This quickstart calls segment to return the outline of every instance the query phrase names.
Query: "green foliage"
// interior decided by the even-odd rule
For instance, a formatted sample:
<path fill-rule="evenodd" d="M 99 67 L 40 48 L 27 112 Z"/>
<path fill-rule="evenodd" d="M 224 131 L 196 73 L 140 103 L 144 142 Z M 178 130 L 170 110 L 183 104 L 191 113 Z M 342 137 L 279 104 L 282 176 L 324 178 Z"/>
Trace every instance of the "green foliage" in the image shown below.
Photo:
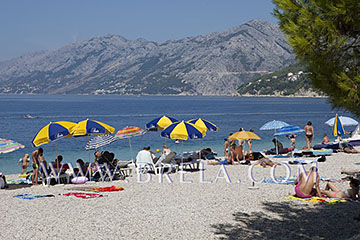
<path fill-rule="evenodd" d="M 275 5 L 274 14 L 279 20 L 281 30 L 284 32 L 299 61 L 306 63 L 307 70 L 312 73 L 310 77 L 314 86 L 322 91 L 329 96 L 330 100 L 334 107 L 341 107 L 349 110 L 360 117 L 360 10 L 360 0 L 273 0 Z"/>

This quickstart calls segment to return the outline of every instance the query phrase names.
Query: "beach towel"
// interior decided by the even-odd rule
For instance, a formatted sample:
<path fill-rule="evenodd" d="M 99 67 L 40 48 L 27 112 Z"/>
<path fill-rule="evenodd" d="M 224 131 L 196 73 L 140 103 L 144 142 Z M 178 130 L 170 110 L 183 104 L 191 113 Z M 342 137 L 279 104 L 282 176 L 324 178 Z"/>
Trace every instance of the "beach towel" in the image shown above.
<path fill-rule="evenodd" d="M 267 183 L 282 184 L 294 184 L 294 179 L 291 179 L 285 180 L 285 177 L 278 177 L 277 180 L 279 182 L 275 182 L 272 178 L 268 179 L 264 178 L 261 182 L 262 183 Z"/>
<path fill-rule="evenodd" d="M 93 188 L 89 189 L 89 191 L 104 192 L 120 191 L 124 190 L 124 188 L 123 187 L 111 186 L 112 187 L 107 187 Z"/>
<path fill-rule="evenodd" d="M 16 184 L 27 183 L 27 179 L 25 178 L 20 178 L 18 179 L 10 179 L 12 180 L 7 179 L 7 184 Z"/>
<path fill-rule="evenodd" d="M 62 194 L 65 196 L 74 196 L 78 198 L 88 199 L 91 198 L 97 198 L 102 197 L 104 196 L 97 193 L 90 193 L 76 192 L 72 192 L 70 193 Z"/>
<path fill-rule="evenodd" d="M 56 197 L 53 195 L 41 195 L 25 194 L 18 194 L 20 195 L 15 195 L 14 197 L 22 199 L 26 199 L 31 200 L 40 198 L 49 197 Z"/>
<path fill-rule="evenodd" d="M 98 188 L 90 187 L 76 187 L 67 189 L 67 190 L 84 191 L 102 192 L 121 191 L 125 189 L 122 187 L 112 186 L 110 187 L 102 187 Z"/>
<path fill-rule="evenodd" d="M 333 198 L 317 197 L 305 198 L 301 198 L 293 196 L 288 196 L 284 198 L 290 200 L 306 201 L 304 202 L 316 203 L 333 204 L 342 202 L 346 202 L 346 200 L 335 199 Z"/>

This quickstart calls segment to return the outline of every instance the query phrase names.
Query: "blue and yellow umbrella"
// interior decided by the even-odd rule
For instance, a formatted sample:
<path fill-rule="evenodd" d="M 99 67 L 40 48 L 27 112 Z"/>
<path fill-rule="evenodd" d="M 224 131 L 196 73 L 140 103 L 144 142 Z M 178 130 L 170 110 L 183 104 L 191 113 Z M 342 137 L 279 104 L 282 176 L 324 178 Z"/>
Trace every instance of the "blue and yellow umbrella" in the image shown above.
<path fill-rule="evenodd" d="M 345 134 L 345 131 L 342 123 L 341 122 L 339 117 L 337 113 L 336 116 L 334 120 L 333 135 L 336 136 L 340 135 L 340 136 Z"/>
<path fill-rule="evenodd" d="M 36 147 L 47 143 L 56 141 L 59 139 L 66 137 L 71 137 L 71 133 L 73 129 L 77 124 L 73 122 L 65 121 L 60 121 L 56 122 L 51 122 L 41 129 L 40 130 L 35 136 L 32 142 L 33 146 Z"/>
<path fill-rule="evenodd" d="M 164 115 L 164 116 L 157 118 L 153 120 L 146 124 L 146 128 L 151 130 L 152 129 L 160 129 L 162 130 L 166 128 L 170 125 L 176 122 L 178 122 L 178 120 L 174 118 Z"/>
<path fill-rule="evenodd" d="M 112 127 L 104 123 L 95 120 L 91 120 L 87 119 L 82 121 L 81 121 L 73 128 L 72 132 L 71 132 L 73 136 L 80 136 L 97 135 L 113 133 L 115 132 L 115 128 Z"/>
<path fill-rule="evenodd" d="M 181 122 L 177 122 L 172 124 L 166 128 L 166 129 L 161 132 L 161 136 L 166 138 L 183 140 L 194 139 L 202 138 L 206 135 L 206 131 L 197 127 L 194 124 L 182 121 Z"/>
<path fill-rule="evenodd" d="M 197 119 L 192 119 L 186 122 L 193 124 L 199 128 L 204 130 L 207 131 L 207 130 L 212 131 L 216 131 L 220 129 L 214 124 L 209 121 L 208 121 L 204 119 L 199 118 Z"/>

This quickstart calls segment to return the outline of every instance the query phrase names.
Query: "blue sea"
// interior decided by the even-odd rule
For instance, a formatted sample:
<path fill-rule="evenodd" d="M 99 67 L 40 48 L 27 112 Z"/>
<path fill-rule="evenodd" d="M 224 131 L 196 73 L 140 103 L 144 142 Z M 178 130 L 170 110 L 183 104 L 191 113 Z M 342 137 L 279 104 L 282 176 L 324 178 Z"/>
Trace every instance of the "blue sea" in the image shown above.
<path fill-rule="evenodd" d="M 308 121 L 312 121 L 315 131 L 315 142 L 320 142 L 324 133 L 331 135 L 331 128 L 323 123 L 337 113 L 331 107 L 324 98 L 286 98 L 264 97 L 211 97 L 189 96 L 92 96 L 64 95 L 0 95 L 0 124 L 1 128 L 0 137 L 14 140 L 24 144 L 25 148 L 9 153 L 0 155 L 0 172 L 11 174 L 21 172 L 21 166 L 17 165 L 18 159 L 35 150 L 31 143 L 33 138 L 40 129 L 50 122 L 65 120 L 76 122 L 87 119 L 97 120 L 109 124 L 117 130 L 129 126 L 137 126 L 144 129 L 146 123 L 165 114 L 180 120 L 187 120 L 195 118 L 203 118 L 216 124 L 220 130 L 216 132 L 208 132 L 204 139 L 187 140 L 183 146 L 184 151 L 190 151 L 210 147 L 223 156 L 223 140 L 231 133 L 237 132 L 241 126 L 247 130 L 252 129 L 263 139 L 254 142 L 253 149 L 259 151 L 273 147 L 272 140 L 274 132 L 258 130 L 262 125 L 271 120 L 281 120 L 293 125 L 303 127 Z M 183 144 L 178 144 L 173 140 L 161 138 L 159 131 L 146 133 L 145 135 L 131 138 L 132 154 L 130 152 L 129 143 L 127 139 L 117 141 L 101 149 L 114 152 L 116 157 L 121 160 L 129 160 L 135 157 L 137 152 L 145 146 L 150 146 L 152 150 L 160 149 L 165 142 L 171 150 L 181 153 Z M 63 155 L 65 162 L 74 162 L 80 158 L 89 161 L 89 153 L 85 149 L 88 138 L 84 137 L 60 139 L 57 143 L 59 154 Z M 50 161 L 55 160 L 56 150 L 55 142 L 42 145 L 44 149 L 45 160 Z M 296 140 L 298 148 L 306 145 L 304 135 L 299 135 Z M 278 139 L 286 146 L 290 145 L 289 140 L 283 136 Z M 38 118 L 32 119 L 23 118 L 27 113 Z M 337 112 L 343 115 L 352 117 L 350 113 Z M 94 153 L 90 151 L 91 159 Z"/>

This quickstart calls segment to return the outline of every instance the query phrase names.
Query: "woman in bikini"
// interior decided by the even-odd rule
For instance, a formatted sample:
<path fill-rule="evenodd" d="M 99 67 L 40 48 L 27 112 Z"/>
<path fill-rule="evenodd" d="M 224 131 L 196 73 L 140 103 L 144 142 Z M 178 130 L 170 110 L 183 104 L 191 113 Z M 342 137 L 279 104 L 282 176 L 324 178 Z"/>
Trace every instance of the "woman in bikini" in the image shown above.
<path fill-rule="evenodd" d="M 304 198 L 309 198 L 316 194 L 317 196 L 321 197 L 321 193 L 319 185 L 319 181 L 320 177 L 317 171 L 317 167 L 311 167 L 310 171 L 305 173 L 301 173 L 295 181 L 295 192 L 297 197 Z"/>
<path fill-rule="evenodd" d="M 305 132 L 305 136 L 308 150 L 309 149 L 311 149 L 311 142 L 314 136 L 314 129 L 312 125 L 312 122 L 310 121 L 309 120 L 307 124 L 304 128 Z"/>
<path fill-rule="evenodd" d="M 321 190 L 321 193 L 329 197 L 333 198 L 344 199 L 348 199 L 355 200 L 359 199 L 359 187 L 360 181 L 356 179 L 352 178 L 350 181 L 350 189 L 343 191 L 338 188 L 332 183 L 328 182 L 324 190 Z"/>

